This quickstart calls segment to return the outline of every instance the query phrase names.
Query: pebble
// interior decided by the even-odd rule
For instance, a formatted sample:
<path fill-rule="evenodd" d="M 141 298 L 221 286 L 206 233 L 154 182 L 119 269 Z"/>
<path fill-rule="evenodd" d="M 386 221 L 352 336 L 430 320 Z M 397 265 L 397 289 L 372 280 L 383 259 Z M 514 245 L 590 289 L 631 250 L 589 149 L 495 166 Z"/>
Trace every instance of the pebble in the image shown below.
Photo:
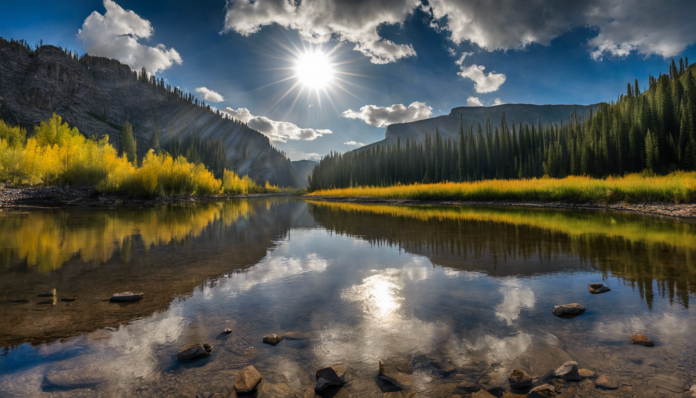
<path fill-rule="evenodd" d="M 618 388 L 618 381 L 613 377 L 609 375 L 603 374 L 604 375 L 600 375 L 595 381 L 595 384 L 598 388 L 606 390 L 613 390 Z"/>
<path fill-rule="evenodd" d="M 631 343 L 633 344 L 642 345 L 646 347 L 653 347 L 655 346 L 654 342 L 643 334 L 633 334 L 630 339 Z"/>

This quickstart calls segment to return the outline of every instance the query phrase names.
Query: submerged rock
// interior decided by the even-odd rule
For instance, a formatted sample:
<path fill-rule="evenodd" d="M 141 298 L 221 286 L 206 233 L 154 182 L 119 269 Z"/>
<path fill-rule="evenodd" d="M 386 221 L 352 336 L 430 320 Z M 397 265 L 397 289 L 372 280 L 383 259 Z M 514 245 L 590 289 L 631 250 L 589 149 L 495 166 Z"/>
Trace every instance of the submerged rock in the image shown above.
<path fill-rule="evenodd" d="M 104 373 L 97 369 L 86 368 L 82 367 L 70 368 L 59 368 L 49 370 L 45 376 L 44 383 L 49 386 L 67 389 L 90 388 L 95 387 L 105 382 L 106 380 Z"/>
<path fill-rule="evenodd" d="M 496 396 L 484 390 L 481 390 L 472 394 L 471 395 L 472 398 L 496 398 Z"/>
<path fill-rule="evenodd" d="M 133 302 L 140 301 L 143 297 L 145 293 L 136 293 L 128 291 L 129 292 L 125 292 L 117 293 L 112 296 L 109 301 L 112 302 Z"/>
<path fill-rule="evenodd" d="M 439 369 L 444 373 L 447 375 L 455 371 L 456 367 L 452 364 L 445 360 L 437 358 L 437 359 L 432 360 L 432 364 L 438 369 Z"/>
<path fill-rule="evenodd" d="M 592 283 L 590 284 L 589 285 L 589 292 L 593 294 L 599 294 L 609 292 L 611 289 L 603 284 L 599 283 Z"/>
<path fill-rule="evenodd" d="M 13 299 L 8 301 L 11 303 L 20 304 L 30 303 L 28 299 Z"/>
<path fill-rule="evenodd" d="M 471 382 L 466 381 L 458 384 L 455 388 L 452 394 L 459 395 L 471 394 L 481 390 L 480 386 L 478 384 Z"/>
<path fill-rule="evenodd" d="M 584 306 L 578 303 L 570 303 L 572 304 L 559 305 L 554 307 L 553 314 L 556 316 L 566 318 L 571 318 L 583 314 L 586 310 Z"/>
<path fill-rule="evenodd" d="M 598 388 L 606 390 L 613 390 L 618 388 L 618 381 L 613 377 L 609 375 L 603 374 L 604 375 L 600 375 L 595 381 L 595 384 Z"/>
<path fill-rule="evenodd" d="M 398 369 L 398 365 L 379 359 L 379 372 L 378 377 L 402 389 L 408 388 L 411 384 L 411 379 L 410 374 L 405 373 Z"/>
<path fill-rule="evenodd" d="M 633 334 L 630 339 L 631 343 L 633 344 L 642 345 L 648 347 L 653 347 L 655 346 L 654 342 L 643 334 Z"/>
<path fill-rule="evenodd" d="M 254 368 L 256 367 L 250 365 L 244 368 L 239 374 L 235 380 L 234 387 L 237 393 L 249 393 L 255 390 L 262 378 L 259 372 Z"/>
<path fill-rule="evenodd" d="M 177 355 L 177 360 L 189 360 L 203 358 L 210 356 L 214 347 L 206 343 L 193 343 L 181 347 Z"/>
<path fill-rule="evenodd" d="M 587 369 L 579 369 L 579 373 L 580 377 L 584 379 L 589 378 L 594 378 L 595 376 L 596 375 L 594 371 Z"/>
<path fill-rule="evenodd" d="M 339 364 L 319 369 L 316 373 L 316 377 L 317 381 L 314 390 L 319 392 L 334 386 L 342 386 L 350 381 L 350 375 L 347 366 Z"/>
<path fill-rule="evenodd" d="M 577 362 L 573 361 L 568 361 L 555 370 L 555 376 L 560 378 L 566 381 L 579 381 L 582 379 L 580 374 L 579 374 Z"/>
<path fill-rule="evenodd" d="M 72 302 L 78 299 L 76 298 L 78 297 L 66 297 L 61 299 L 62 302 Z"/>
<path fill-rule="evenodd" d="M 544 384 L 530 390 L 527 396 L 529 398 L 546 398 L 559 396 L 555 389 L 555 387 L 549 384 Z"/>
<path fill-rule="evenodd" d="M 511 373 L 508 378 L 509 383 L 511 388 L 516 389 L 523 389 L 531 387 L 533 383 L 533 378 L 523 370 L 519 369 L 514 369 Z"/>
<path fill-rule="evenodd" d="M 268 344 L 274 346 L 284 339 L 276 334 L 268 334 L 263 337 L 263 343 Z"/>
<path fill-rule="evenodd" d="M 223 331 L 224 334 L 231 334 L 232 332 L 233 331 L 229 328 L 225 328 Z"/>

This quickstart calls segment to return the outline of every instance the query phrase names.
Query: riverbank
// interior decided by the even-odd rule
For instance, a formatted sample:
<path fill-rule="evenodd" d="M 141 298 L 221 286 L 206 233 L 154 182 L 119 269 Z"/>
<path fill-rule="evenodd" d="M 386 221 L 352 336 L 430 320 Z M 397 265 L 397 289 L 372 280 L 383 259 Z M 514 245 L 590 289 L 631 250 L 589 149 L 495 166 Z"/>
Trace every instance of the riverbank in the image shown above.
<path fill-rule="evenodd" d="M 393 199 L 366 197 L 334 197 L 314 195 L 304 197 L 311 200 L 334 202 L 368 204 L 380 204 L 410 206 L 495 206 L 508 207 L 562 209 L 573 210 L 616 211 L 689 219 L 696 219 L 696 204 L 679 204 L 662 202 L 638 203 L 628 203 L 622 202 L 609 204 L 589 202 L 583 203 L 550 202 L 534 201 L 427 201 L 404 199 Z"/>
<path fill-rule="evenodd" d="M 290 196 L 295 194 L 291 192 L 281 192 L 250 194 L 226 194 L 199 196 L 174 196 L 150 198 L 141 198 L 124 195 L 108 194 L 103 194 L 91 187 L 58 187 L 54 186 L 44 187 L 0 187 L 0 212 L 3 208 L 12 209 L 31 209 L 77 207 L 94 207 L 99 208 L 122 207 L 142 207 L 170 203 L 193 202 L 200 202 L 220 200 L 276 196 Z"/>

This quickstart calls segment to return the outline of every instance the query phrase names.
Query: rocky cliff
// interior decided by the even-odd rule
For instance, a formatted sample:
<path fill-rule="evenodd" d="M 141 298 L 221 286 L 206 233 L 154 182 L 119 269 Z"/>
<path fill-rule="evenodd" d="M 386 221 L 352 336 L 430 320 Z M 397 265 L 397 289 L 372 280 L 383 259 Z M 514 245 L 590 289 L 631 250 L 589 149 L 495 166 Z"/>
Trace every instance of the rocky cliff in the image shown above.
<path fill-rule="evenodd" d="M 490 107 L 460 107 L 452 109 L 450 114 L 413 122 L 394 124 L 387 127 L 385 139 L 371 145 L 394 144 L 399 136 L 404 143 L 407 138 L 413 141 L 423 141 L 426 132 L 434 135 L 436 128 L 443 137 L 458 138 L 459 129 L 462 121 L 465 129 L 470 126 L 476 127 L 479 122 L 484 129 L 488 119 L 493 126 L 499 126 L 504 113 L 508 124 L 536 125 L 540 120 L 542 124 L 567 122 L 570 116 L 576 112 L 579 119 L 589 115 L 591 108 L 598 105 L 543 105 L 521 104 L 506 104 Z"/>
<path fill-rule="evenodd" d="M 43 46 L 31 53 L 18 43 L 12 43 L 0 38 L 0 118 L 11 124 L 21 124 L 31 131 L 33 126 L 48 118 L 55 112 L 87 136 L 108 136 L 115 145 L 120 126 L 127 120 L 133 125 L 141 156 L 149 147 L 150 138 L 156 125 L 161 129 L 161 141 L 193 134 L 222 141 L 226 147 L 229 166 L 241 175 L 247 174 L 260 183 L 267 181 L 280 186 L 305 187 L 306 180 L 299 176 L 288 159 L 273 147 L 267 137 L 242 123 L 224 118 L 209 110 L 177 99 L 166 91 L 136 80 L 131 69 L 117 61 L 98 57 L 86 56 L 78 60 L 64 53 L 61 49 L 51 46 Z"/>

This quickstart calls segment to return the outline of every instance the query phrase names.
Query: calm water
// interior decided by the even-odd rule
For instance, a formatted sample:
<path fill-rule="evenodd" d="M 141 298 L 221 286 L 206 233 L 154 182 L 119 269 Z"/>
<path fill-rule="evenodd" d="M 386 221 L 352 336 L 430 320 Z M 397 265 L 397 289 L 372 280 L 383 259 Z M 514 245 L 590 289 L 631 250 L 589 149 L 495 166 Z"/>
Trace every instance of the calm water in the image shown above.
<path fill-rule="evenodd" d="M 616 396 L 681 396 L 673 384 L 691 384 L 696 362 L 696 315 L 691 305 L 696 288 L 696 224 L 616 213 L 482 208 L 401 207 L 310 202 L 285 197 L 131 210 L 78 210 L 0 214 L 0 396 L 177 396 L 217 390 L 232 383 L 241 368 L 252 363 L 264 377 L 259 397 L 300 397 L 312 384 L 312 375 L 317 368 L 342 361 L 351 368 L 354 381 L 342 389 L 342 396 L 380 397 L 389 387 L 376 379 L 379 358 L 408 362 L 413 372 L 409 378 L 421 396 L 449 397 L 458 381 L 472 380 L 489 385 L 502 384 L 513 367 L 540 375 L 569 359 L 577 360 L 581 367 L 612 374 L 622 383 Z M 203 340 L 216 346 L 210 358 L 188 364 L 177 363 L 176 354 L 180 345 Z M 551 314 L 554 305 L 581 302 L 589 311 L 574 319 L 558 319 Z M 301 332 L 308 338 L 282 341 L 276 348 L 260 343 L 265 333 Z M 135 304 L 113 304 L 106 301 L 114 293 L 128 290 L 145 292 L 145 299 Z M 644 333 L 658 344 L 654 349 L 629 344 L 631 333 Z M 460 368 L 447 378 L 430 363 L 437 357 Z M 613 290 L 603 295 L 589 295 L 587 284 L 602 281 Z M 55 298 L 37 296 L 57 289 Z M 234 331 L 228 336 L 219 334 L 227 326 Z M 25 298 L 29 303 L 10 303 Z"/>

